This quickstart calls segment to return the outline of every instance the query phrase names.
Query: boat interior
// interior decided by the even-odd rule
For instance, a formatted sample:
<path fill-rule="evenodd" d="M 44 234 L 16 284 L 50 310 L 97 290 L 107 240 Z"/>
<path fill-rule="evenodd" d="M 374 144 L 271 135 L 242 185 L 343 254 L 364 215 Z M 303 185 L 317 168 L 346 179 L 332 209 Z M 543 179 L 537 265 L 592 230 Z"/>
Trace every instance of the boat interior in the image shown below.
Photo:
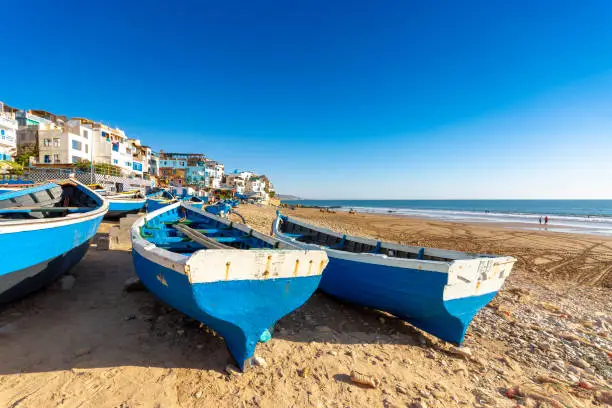
<path fill-rule="evenodd" d="M 110 199 L 131 200 L 131 199 L 136 200 L 141 200 L 145 198 L 143 194 L 138 190 L 134 190 L 125 192 L 117 193 L 108 193 L 104 194 L 106 198 Z"/>
<path fill-rule="evenodd" d="M 485 256 L 456 251 L 420 247 L 408 246 L 346 235 L 322 228 L 315 227 L 286 217 L 281 218 L 280 230 L 286 237 L 295 239 L 300 242 L 322 246 L 326 248 L 355 253 L 377 254 L 395 258 L 449 262 L 460 259 L 471 259 Z"/>
<path fill-rule="evenodd" d="M 27 219 L 56 218 L 65 216 L 72 213 L 88 212 L 100 206 L 100 202 L 96 200 L 86 188 L 69 181 L 60 181 L 53 183 L 31 186 L 27 188 L 6 193 L 0 195 L 0 221 Z"/>
<path fill-rule="evenodd" d="M 149 199 L 160 200 L 160 201 L 165 200 L 175 200 L 176 198 L 169 192 L 165 190 L 158 190 L 156 191 L 151 193 L 147 195 L 148 200 Z"/>
<path fill-rule="evenodd" d="M 287 249 L 291 247 L 274 238 L 262 234 L 245 225 L 226 220 L 218 220 L 199 212 L 181 206 L 177 206 L 147 221 L 140 229 L 141 236 L 158 247 L 176 253 L 187 254 L 204 249 L 238 249 L 249 250 L 273 248 Z"/>

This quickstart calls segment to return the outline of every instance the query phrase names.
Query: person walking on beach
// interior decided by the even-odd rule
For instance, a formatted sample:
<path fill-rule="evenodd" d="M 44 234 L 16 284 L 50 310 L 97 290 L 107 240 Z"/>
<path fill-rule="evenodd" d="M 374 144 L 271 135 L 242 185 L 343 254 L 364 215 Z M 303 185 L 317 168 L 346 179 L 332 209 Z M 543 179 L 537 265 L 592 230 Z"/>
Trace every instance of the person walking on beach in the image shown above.
<path fill-rule="evenodd" d="M 549 220 L 548 216 L 545 216 L 544 220 L 545 224 L 546 225 L 547 225 Z"/>
<path fill-rule="evenodd" d="M 539 223 L 541 226 L 542 222 L 542 218 L 540 215 L 539 219 Z"/>

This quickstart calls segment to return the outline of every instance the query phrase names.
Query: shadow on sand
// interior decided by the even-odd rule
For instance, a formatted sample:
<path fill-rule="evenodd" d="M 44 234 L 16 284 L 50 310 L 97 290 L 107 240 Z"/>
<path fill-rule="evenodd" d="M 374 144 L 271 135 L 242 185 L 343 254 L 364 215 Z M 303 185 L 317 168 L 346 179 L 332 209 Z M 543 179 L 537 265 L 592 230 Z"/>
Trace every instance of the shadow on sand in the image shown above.
<path fill-rule="evenodd" d="M 77 279 L 70 290 L 62 290 L 59 281 L 17 302 L 0 307 L 0 375 L 21 373 L 124 366 L 209 369 L 221 372 L 233 361 L 222 338 L 197 322 L 160 303 L 148 291 L 128 292 L 124 290 L 124 282 L 134 274 L 130 251 L 100 251 L 93 244 L 85 257 L 70 273 Z M 313 342 L 347 344 L 372 343 L 418 345 L 420 334 L 416 329 L 400 320 L 372 310 L 341 303 L 328 296 L 318 292 L 305 305 L 279 321 L 275 327 L 274 338 L 295 342 Z"/>

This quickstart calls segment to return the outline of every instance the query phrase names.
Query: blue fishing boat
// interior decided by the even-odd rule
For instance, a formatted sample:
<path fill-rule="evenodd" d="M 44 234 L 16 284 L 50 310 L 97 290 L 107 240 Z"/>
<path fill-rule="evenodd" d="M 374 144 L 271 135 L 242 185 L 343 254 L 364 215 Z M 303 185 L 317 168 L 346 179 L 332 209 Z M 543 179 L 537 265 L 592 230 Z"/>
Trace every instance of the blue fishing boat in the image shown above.
<path fill-rule="evenodd" d="M 17 180 L 4 180 L 0 181 L 0 193 L 10 192 L 17 191 L 23 188 L 33 187 L 34 183 L 30 180 L 25 180 L 19 179 Z"/>
<path fill-rule="evenodd" d="M 329 294 L 349 302 L 388 312 L 441 339 L 458 344 L 462 343 L 466 331 L 475 314 L 493 299 L 509 275 L 516 260 L 512 257 L 499 257 L 488 255 L 479 255 L 455 251 L 407 246 L 341 234 L 279 214 L 272 227 L 274 235 L 284 243 L 304 249 L 325 249 L 329 258 L 329 264 L 321 280 L 320 289 Z"/>
<path fill-rule="evenodd" d="M 236 207 L 240 204 L 239 200 L 235 199 L 228 199 L 224 200 L 224 202 L 232 207 Z"/>
<path fill-rule="evenodd" d="M 189 205 L 197 208 L 202 209 L 204 202 L 200 197 L 194 196 L 189 196 L 184 198 L 183 197 L 182 201 Z"/>
<path fill-rule="evenodd" d="M 100 196 L 75 180 L 67 180 L 27 187 L 14 191 L 0 194 L 0 269 L 0 303 L 9 302 L 39 289 L 70 269 L 83 257 L 89 246 L 89 241 L 95 234 L 109 206 Z"/>
<path fill-rule="evenodd" d="M 224 217 L 225 217 L 230 213 L 232 212 L 232 207 L 230 204 L 223 202 L 217 202 L 217 203 L 210 205 L 206 206 L 205 209 L 208 213 L 219 216 Z"/>
<path fill-rule="evenodd" d="M 147 199 L 138 191 L 133 191 L 133 192 L 113 194 L 105 194 L 104 197 L 109 203 L 109 210 L 107 214 L 107 218 L 118 218 L 130 214 L 135 214 L 142 210 L 147 202 Z"/>
<path fill-rule="evenodd" d="M 161 189 L 146 195 L 146 206 L 147 212 L 152 212 L 157 210 L 165 206 L 179 202 L 171 193 L 166 190 Z"/>
<path fill-rule="evenodd" d="M 137 213 L 145 207 L 146 199 L 142 193 L 138 190 L 134 190 L 123 192 L 110 192 L 103 186 L 99 184 L 89 184 L 86 186 L 104 198 L 109 204 L 109 209 L 105 217 L 111 219 L 116 219 L 124 216 L 128 214 L 133 214 Z"/>
<path fill-rule="evenodd" d="M 134 265 L 137 274 L 146 287 L 163 301 L 213 329 L 223 337 L 230 352 L 242 370 L 249 366 L 258 341 L 270 339 L 269 329 L 279 319 L 302 305 L 318 287 L 322 272 L 327 263 L 326 253 L 319 249 L 303 251 L 257 232 L 246 225 L 232 222 L 188 205 L 179 201 L 148 214 L 133 225 L 131 232 Z"/>

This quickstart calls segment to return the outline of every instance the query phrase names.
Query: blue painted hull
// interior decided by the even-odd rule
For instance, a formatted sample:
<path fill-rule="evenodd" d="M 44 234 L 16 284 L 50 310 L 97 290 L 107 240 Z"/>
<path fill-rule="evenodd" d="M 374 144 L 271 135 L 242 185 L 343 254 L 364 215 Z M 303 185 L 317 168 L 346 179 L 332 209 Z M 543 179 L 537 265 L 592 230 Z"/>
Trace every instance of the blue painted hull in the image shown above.
<path fill-rule="evenodd" d="M 146 204 L 147 212 L 152 212 L 159 209 L 171 204 L 173 203 L 171 202 L 163 202 L 153 199 L 149 198 L 146 200 Z"/>
<path fill-rule="evenodd" d="M 120 201 L 113 201 L 112 199 L 108 199 L 109 205 L 109 210 L 105 217 L 111 218 L 115 218 L 123 216 L 127 214 L 134 214 L 138 212 L 145 207 L 146 200 Z"/>
<path fill-rule="evenodd" d="M 224 214 L 228 214 L 231 210 L 231 205 L 224 203 L 217 203 L 217 204 L 205 206 L 205 210 L 208 212 L 215 215 L 219 215 L 223 212 Z"/>
<path fill-rule="evenodd" d="M 88 248 L 90 239 L 94 236 L 101 222 L 103 215 L 101 213 L 98 217 L 72 224 L 62 225 L 55 227 L 10 233 L 0 234 L 0 257 L 2 261 L 0 265 L 0 303 L 8 302 L 39 289 L 67 271 L 82 258 Z"/>
<path fill-rule="evenodd" d="M 8 303 L 35 292 L 41 289 L 54 280 L 68 271 L 80 261 L 86 253 L 90 245 L 90 241 L 88 241 L 57 257 L 23 269 L 0 276 L 0 304 Z"/>
<path fill-rule="evenodd" d="M 329 263 L 323 274 L 320 285 L 322 291 L 345 301 L 388 312 L 441 339 L 458 344 L 462 343 L 466 330 L 477 312 L 493 299 L 497 292 L 488 293 L 483 295 L 444 301 L 444 289 L 447 282 L 447 274 L 443 273 L 360 262 L 336 258 L 328 251 Z"/>
<path fill-rule="evenodd" d="M 222 335 L 230 352 L 242 370 L 253 355 L 257 343 L 266 330 L 274 325 L 276 321 L 305 303 L 319 285 L 320 275 L 305 277 L 258 280 L 233 280 L 191 284 L 186 276 L 142 257 L 138 252 L 133 251 L 134 266 L 139 277 L 148 289 L 165 302 L 193 318 L 207 325 Z"/>

